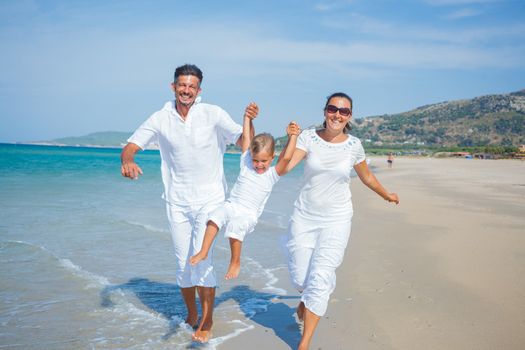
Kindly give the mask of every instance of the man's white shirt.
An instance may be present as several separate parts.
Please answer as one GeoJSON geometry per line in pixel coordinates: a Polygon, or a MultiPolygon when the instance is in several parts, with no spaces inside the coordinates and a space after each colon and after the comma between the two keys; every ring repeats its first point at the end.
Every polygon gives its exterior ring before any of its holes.
{"type": "Polygon", "coordinates": [[[196,103],[191,107],[185,121],[178,113],[175,107],[175,101],[170,101],[165,104],[163,108],[152,115],[140,126],[127,141],[144,149],[151,143],[158,144],[161,156],[161,172],[165,191],[163,197],[169,204],[190,205],[201,204],[211,201],[224,199],[226,191],[226,184],[223,167],[223,155],[228,144],[236,142],[242,133],[242,127],[233,121],[229,114],[218,106],[204,103],[196,103]]]}

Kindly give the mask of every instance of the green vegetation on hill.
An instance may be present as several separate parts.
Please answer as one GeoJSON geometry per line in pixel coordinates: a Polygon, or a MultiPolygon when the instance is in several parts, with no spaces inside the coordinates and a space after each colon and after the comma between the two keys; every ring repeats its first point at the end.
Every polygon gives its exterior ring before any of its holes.
{"type": "Polygon", "coordinates": [[[376,147],[389,147],[402,145],[430,147],[440,146],[449,147],[517,146],[525,143],[525,89],[519,92],[508,94],[483,96],[468,100],[460,100],[423,106],[407,112],[396,114],[355,119],[352,133],[366,143],[376,147]]]}

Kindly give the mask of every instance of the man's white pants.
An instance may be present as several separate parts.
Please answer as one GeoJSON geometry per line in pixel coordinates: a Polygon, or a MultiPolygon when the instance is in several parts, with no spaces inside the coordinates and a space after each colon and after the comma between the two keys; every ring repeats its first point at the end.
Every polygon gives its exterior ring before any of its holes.
{"type": "Polygon", "coordinates": [[[306,219],[295,212],[291,218],[286,246],[288,251],[288,266],[292,283],[297,290],[302,293],[301,300],[310,311],[319,316],[325,315],[330,295],[336,287],[336,277],[335,270],[342,262],[351,231],[351,216],[341,220],[330,222],[306,219]]]}
{"type": "Polygon", "coordinates": [[[215,287],[217,284],[212,263],[212,248],[208,254],[208,258],[193,266],[189,262],[189,258],[197,253],[201,248],[208,219],[209,213],[222,203],[222,201],[215,201],[212,203],[208,203],[201,205],[176,205],[167,203],[167,214],[175,252],[176,272],[176,281],[180,288],[187,288],[195,286],[211,287],[215,287]]]}

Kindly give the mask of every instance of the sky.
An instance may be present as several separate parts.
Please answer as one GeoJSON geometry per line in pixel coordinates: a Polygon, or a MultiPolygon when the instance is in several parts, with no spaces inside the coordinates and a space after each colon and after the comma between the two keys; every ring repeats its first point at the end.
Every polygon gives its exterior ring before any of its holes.
{"type": "Polygon", "coordinates": [[[423,105],[491,94],[508,93],[525,89],[525,0],[352,0],[156,1],[72,1],[0,0],[0,142],[19,142],[40,141],[101,131],[132,131],[173,97],[170,85],[175,67],[188,63],[196,64],[204,71],[202,102],[220,105],[240,124],[244,107],[252,100],[260,105],[260,114],[255,123],[256,132],[270,132],[276,136],[284,135],[287,123],[294,119],[304,128],[322,122],[326,96],[341,90],[354,99],[353,118],[404,112],[423,105]]]}

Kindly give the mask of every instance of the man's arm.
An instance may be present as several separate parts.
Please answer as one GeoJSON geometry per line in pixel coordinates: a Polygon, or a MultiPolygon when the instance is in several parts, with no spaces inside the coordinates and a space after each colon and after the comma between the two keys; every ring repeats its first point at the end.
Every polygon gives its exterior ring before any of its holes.
{"type": "Polygon", "coordinates": [[[134,161],[134,156],[141,148],[137,145],[133,143],[128,143],[123,149],[121,153],[121,172],[122,176],[131,178],[132,179],[137,179],[139,175],[142,175],[143,173],[141,169],[134,161]]]}

